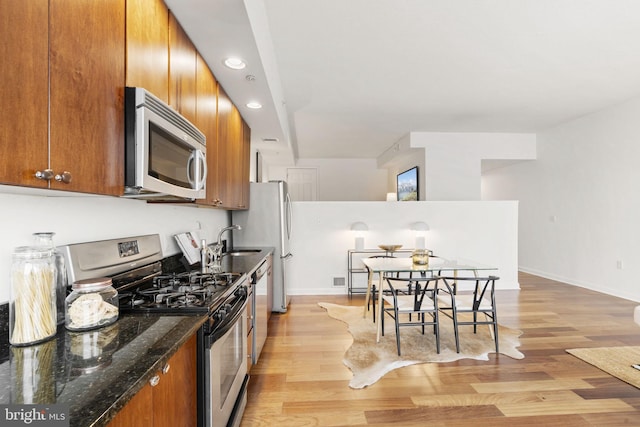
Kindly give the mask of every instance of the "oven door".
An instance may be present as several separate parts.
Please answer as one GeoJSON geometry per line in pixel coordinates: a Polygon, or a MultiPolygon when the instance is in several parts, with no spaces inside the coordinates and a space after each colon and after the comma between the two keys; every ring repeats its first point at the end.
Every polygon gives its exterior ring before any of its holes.
{"type": "Polygon", "coordinates": [[[215,332],[211,335],[205,337],[205,370],[205,401],[208,427],[224,427],[228,425],[239,425],[246,405],[247,369],[247,324],[246,301],[242,306],[241,311],[235,315],[228,329],[219,338],[215,332]]]}

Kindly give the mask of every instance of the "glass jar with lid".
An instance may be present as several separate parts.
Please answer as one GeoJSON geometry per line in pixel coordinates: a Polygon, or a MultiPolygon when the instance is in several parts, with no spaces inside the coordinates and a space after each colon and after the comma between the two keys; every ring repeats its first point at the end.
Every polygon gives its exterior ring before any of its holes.
{"type": "Polygon", "coordinates": [[[56,294],[57,324],[59,325],[64,324],[65,318],[65,299],[67,295],[67,284],[66,269],[63,254],[56,249],[53,240],[54,232],[38,232],[33,233],[35,246],[42,246],[51,249],[53,252],[53,259],[56,269],[56,294]]]}
{"type": "Polygon", "coordinates": [[[9,328],[9,340],[12,345],[29,345],[41,342],[55,336],[57,327],[56,288],[56,270],[53,258],[53,253],[50,248],[30,246],[22,246],[14,249],[12,256],[9,328]]]}
{"type": "Polygon", "coordinates": [[[96,278],[73,282],[72,291],[66,298],[65,311],[65,326],[68,330],[77,331],[89,330],[112,324],[117,320],[119,315],[118,302],[118,292],[114,289],[110,278],[96,278]]]}
{"type": "Polygon", "coordinates": [[[429,257],[433,255],[433,251],[426,249],[415,249],[412,253],[412,260],[413,264],[421,267],[422,268],[428,268],[429,264],[429,257]]]}

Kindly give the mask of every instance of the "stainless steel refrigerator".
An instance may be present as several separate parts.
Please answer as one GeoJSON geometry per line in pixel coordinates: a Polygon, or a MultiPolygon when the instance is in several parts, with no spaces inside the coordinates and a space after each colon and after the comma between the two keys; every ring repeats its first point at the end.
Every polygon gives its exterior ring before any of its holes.
{"type": "Polygon", "coordinates": [[[242,230],[236,231],[233,236],[234,246],[270,246],[275,247],[273,267],[273,311],[280,312],[286,312],[290,299],[288,292],[288,281],[287,265],[292,255],[289,248],[292,230],[292,216],[290,199],[285,181],[272,181],[265,183],[250,183],[250,209],[245,211],[232,211],[232,222],[241,226],[242,230]]]}

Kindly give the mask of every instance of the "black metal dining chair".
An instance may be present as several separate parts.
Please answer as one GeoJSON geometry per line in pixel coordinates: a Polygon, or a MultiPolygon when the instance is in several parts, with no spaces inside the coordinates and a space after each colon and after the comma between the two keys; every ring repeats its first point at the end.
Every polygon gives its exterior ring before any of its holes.
{"type": "Polygon", "coordinates": [[[489,325],[495,344],[496,353],[499,352],[497,313],[495,301],[495,283],[500,277],[494,276],[486,277],[440,277],[442,285],[438,285],[438,296],[439,310],[444,314],[453,319],[456,348],[456,352],[460,353],[459,332],[459,326],[472,325],[475,334],[479,325],[489,325]],[[483,318],[478,317],[483,314],[483,318]]]}
{"type": "MultiPolygon", "coordinates": [[[[365,266],[368,274],[368,286],[371,291],[368,297],[366,302],[367,306],[367,310],[369,310],[370,303],[372,304],[373,314],[373,321],[375,324],[376,318],[376,306],[377,290],[375,282],[374,283],[376,273],[367,266],[365,266]]],[[[387,255],[375,255],[368,258],[394,258],[393,256],[387,255]]]]}
{"type": "Polygon", "coordinates": [[[387,304],[383,307],[382,324],[382,333],[384,337],[384,324],[385,314],[394,319],[398,355],[401,355],[401,346],[400,327],[411,326],[421,326],[421,333],[425,334],[425,326],[432,326],[436,341],[436,351],[440,353],[439,314],[436,292],[438,277],[405,278],[387,277],[386,281],[388,288],[383,295],[383,301],[387,304]],[[413,292],[407,293],[407,289],[411,289],[413,292]]]}
{"type": "MultiPolygon", "coordinates": [[[[375,324],[376,318],[376,311],[375,307],[377,296],[377,288],[374,279],[375,272],[374,272],[365,266],[368,273],[368,285],[371,290],[366,302],[367,310],[369,310],[370,302],[372,303],[373,315],[373,321],[375,324]]],[[[418,271],[414,272],[409,272],[408,277],[412,279],[415,275],[419,275],[422,278],[429,277],[433,277],[433,274],[430,272],[423,272],[418,271]]],[[[375,255],[368,258],[395,258],[394,256],[390,255],[375,255]]],[[[411,294],[412,292],[412,284],[410,281],[407,285],[407,289],[404,293],[411,294]]],[[[401,273],[395,273],[394,277],[401,277],[401,273]]],[[[430,255],[429,259],[438,258],[438,257],[434,255],[430,255]]]]}

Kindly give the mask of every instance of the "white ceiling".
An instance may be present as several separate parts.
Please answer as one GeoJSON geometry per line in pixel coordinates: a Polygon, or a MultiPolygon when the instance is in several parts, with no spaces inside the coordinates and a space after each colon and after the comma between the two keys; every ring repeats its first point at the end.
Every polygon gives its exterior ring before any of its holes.
{"type": "Polygon", "coordinates": [[[410,131],[467,132],[536,132],[640,95],[640,0],[165,0],[252,128],[252,140],[272,161],[291,162],[298,158],[375,158],[410,131]],[[238,54],[249,63],[246,70],[232,72],[221,65],[223,57],[238,54]],[[255,112],[243,106],[250,100],[258,100],[266,107],[255,112]],[[279,142],[262,143],[264,138],[277,138],[279,142]],[[252,82],[245,80],[248,73],[256,77],[252,82]]]}

